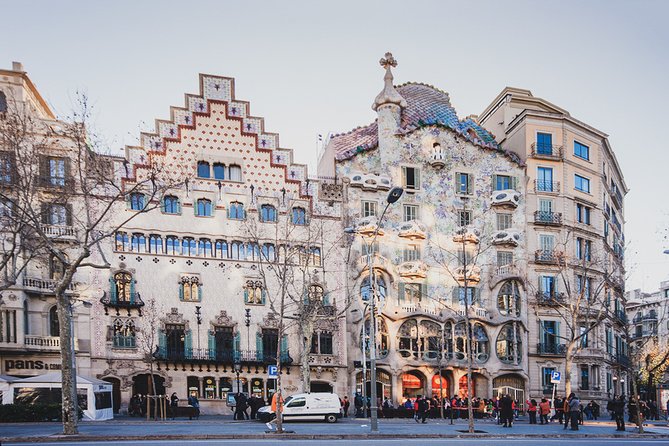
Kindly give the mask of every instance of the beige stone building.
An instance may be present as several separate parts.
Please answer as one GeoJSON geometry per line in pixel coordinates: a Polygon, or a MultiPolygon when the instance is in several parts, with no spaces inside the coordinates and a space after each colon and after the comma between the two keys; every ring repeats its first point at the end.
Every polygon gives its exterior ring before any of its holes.
{"type": "MultiPolygon", "coordinates": [[[[18,198],[18,188],[29,187],[34,194],[31,206],[41,210],[40,230],[66,252],[74,238],[77,223],[73,216],[77,209],[77,199],[70,199],[65,203],[59,203],[58,197],[66,190],[70,193],[79,187],[69,168],[76,154],[67,140],[53,136],[53,132],[63,126],[37,90],[20,63],[14,62],[12,69],[0,69],[0,120],[7,119],[7,113],[17,113],[33,123],[26,125],[26,133],[21,135],[25,147],[32,147],[34,154],[29,157],[30,165],[18,169],[14,148],[3,145],[0,149],[0,186],[3,198],[0,202],[1,236],[5,255],[13,253],[10,247],[15,236],[20,240],[20,232],[13,232],[14,225],[9,224],[4,218],[17,210],[12,205],[18,198]],[[32,178],[25,176],[35,174],[32,178]]],[[[55,280],[62,272],[55,260],[41,253],[32,261],[25,260],[34,254],[27,250],[16,259],[17,271],[16,282],[0,294],[0,374],[24,377],[61,370],[59,326],[54,289],[55,280]],[[21,269],[25,263],[27,268],[21,269]]],[[[68,290],[74,301],[73,309],[74,347],[77,354],[77,367],[80,373],[88,375],[92,373],[90,357],[90,306],[88,302],[96,296],[96,288],[89,286],[89,272],[83,270],[74,277],[74,283],[68,290]]],[[[13,276],[11,261],[2,268],[3,282],[13,276]]]]}
{"type": "Polygon", "coordinates": [[[379,305],[377,327],[377,394],[397,404],[417,395],[467,395],[468,384],[473,386],[473,395],[490,398],[498,392],[511,392],[522,404],[527,387],[527,294],[524,283],[526,256],[524,229],[526,224],[524,169],[516,156],[500,150],[493,137],[471,119],[459,120],[447,94],[432,86],[416,83],[393,86],[391,68],[395,62],[389,54],[383,62],[386,72],[384,88],[372,105],[379,118],[373,123],[330,138],[320,158],[319,174],[341,178],[346,182],[344,221],[358,232],[353,239],[348,279],[352,296],[348,320],[351,335],[348,360],[350,385],[369,394],[371,383],[369,376],[363,378],[363,353],[368,347],[370,286],[375,281],[379,305]],[[468,303],[472,332],[473,383],[467,383],[466,362],[468,347],[465,320],[465,298],[468,303]],[[374,242],[374,233],[392,185],[404,187],[404,194],[397,203],[390,205],[374,242]],[[367,267],[367,252],[373,254],[373,280],[367,267]]]}
{"type": "MultiPolygon", "coordinates": [[[[478,122],[495,135],[501,147],[518,155],[526,165],[527,194],[526,199],[527,281],[530,304],[528,310],[530,396],[538,398],[551,393],[551,371],[564,371],[565,343],[570,336],[568,318],[559,316],[578,295],[586,294],[595,301],[590,309],[606,319],[581,340],[572,370],[572,390],[578,393],[582,400],[603,400],[627,390],[628,382],[624,368],[629,362],[625,334],[625,309],[623,255],[624,249],[624,199],[627,189],[621,170],[606,134],[574,118],[565,110],[522,89],[505,88],[478,118],[478,122]],[[604,304],[603,314],[598,312],[604,304]]],[[[563,382],[557,390],[564,392],[563,382]]],[[[583,330],[583,325],[572,329],[583,330]]]]}

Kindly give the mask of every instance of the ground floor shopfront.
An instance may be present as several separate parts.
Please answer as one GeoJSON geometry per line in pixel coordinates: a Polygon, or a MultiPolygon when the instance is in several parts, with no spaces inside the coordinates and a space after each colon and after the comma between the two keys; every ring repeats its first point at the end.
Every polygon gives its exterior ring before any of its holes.
{"type": "MultiPolygon", "coordinates": [[[[493,374],[485,369],[477,369],[472,374],[471,383],[467,378],[467,370],[463,368],[451,368],[440,370],[430,367],[408,367],[395,371],[380,364],[377,368],[377,395],[384,399],[389,398],[394,405],[402,404],[407,398],[414,398],[419,395],[427,395],[433,397],[452,397],[457,396],[464,398],[468,395],[470,384],[473,396],[486,399],[508,393],[520,404],[524,404],[528,386],[526,375],[521,370],[507,371],[499,371],[493,374]]],[[[357,370],[349,377],[355,385],[353,392],[369,395],[371,391],[370,370],[363,371],[357,370]],[[366,378],[363,386],[363,376],[366,372],[366,378]]]]}
{"type": "MultiPolygon", "coordinates": [[[[129,403],[132,396],[150,394],[155,382],[155,393],[169,395],[176,393],[182,404],[186,404],[188,396],[196,396],[200,402],[201,414],[230,414],[232,405],[231,397],[238,391],[261,398],[268,403],[276,390],[277,380],[269,377],[267,365],[242,365],[238,371],[231,365],[156,363],[152,377],[147,364],[141,361],[125,360],[106,361],[96,360],[93,366],[100,371],[94,375],[112,384],[115,413],[127,413],[129,403]]],[[[339,367],[312,367],[310,390],[334,392],[342,397],[347,394],[346,381],[340,378],[347,376],[344,369],[339,367]]],[[[301,371],[298,364],[283,368],[282,376],[282,387],[284,394],[289,395],[303,391],[301,371]]]]}

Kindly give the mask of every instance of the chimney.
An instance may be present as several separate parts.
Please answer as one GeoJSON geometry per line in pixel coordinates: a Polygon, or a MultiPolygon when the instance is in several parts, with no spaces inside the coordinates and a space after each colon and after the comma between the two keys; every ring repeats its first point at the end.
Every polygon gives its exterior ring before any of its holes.
{"type": "Polygon", "coordinates": [[[12,64],[12,71],[21,72],[23,72],[24,71],[23,66],[24,65],[20,62],[13,61],[12,64]]]}

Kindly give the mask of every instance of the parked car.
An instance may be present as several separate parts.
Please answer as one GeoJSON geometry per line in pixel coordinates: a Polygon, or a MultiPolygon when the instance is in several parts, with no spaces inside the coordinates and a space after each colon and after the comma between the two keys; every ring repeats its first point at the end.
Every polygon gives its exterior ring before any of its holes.
{"type": "MultiPolygon", "coordinates": [[[[342,417],[342,412],[341,403],[338,395],[331,393],[301,393],[287,397],[284,403],[282,417],[284,421],[298,421],[305,420],[325,421],[332,424],[342,417]]],[[[264,406],[258,410],[257,417],[261,422],[267,422],[275,418],[275,413],[271,411],[271,406],[264,406]]]]}

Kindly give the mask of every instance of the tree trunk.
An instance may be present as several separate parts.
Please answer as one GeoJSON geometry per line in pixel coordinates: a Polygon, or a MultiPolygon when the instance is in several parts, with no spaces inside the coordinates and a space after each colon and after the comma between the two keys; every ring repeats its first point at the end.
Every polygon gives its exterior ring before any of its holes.
{"type": "Polygon", "coordinates": [[[62,290],[57,296],[57,307],[59,322],[59,327],[62,377],[61,381],[62,391],[62,413],[63,435],[74,435],[78,434],[78,406],[76,384],[76,359],[74,349],[74,339],[71,308],[69,299],[62,290]]]}
{"type": "MultiPolygon", "coordinates": [[[[632,380],[632,391],[634,400],[636,404],[637,412],[637,421],[636,423],[640,434],[644,433],[642,419],[641,421],[640,399],[637,386],[637,381],[635,378],[631,378],[632,380]]],[[[621,392],[624,393],[624,389],[622,389],[621,392]]]]}
{"type": "Polygon", "coordinates": [[[572,391],[571,386],[571,371],[575,346],[574,345],[574,341],[569,341],[567,344],[565,358],[565,369],[564,373],[565,391],[565,399],[570,395],[572,391]]]}
{"type": "Polygon", "coordinates": [[[303,343],[303,351],[301,367],[302,379],[302,391],[307,394],[310,390],[310,364],[309,364],[311,345],[311,339],[314,332],[312,318],[308,317],[301,326],[300,330],[302,335],[303,343]]]}

